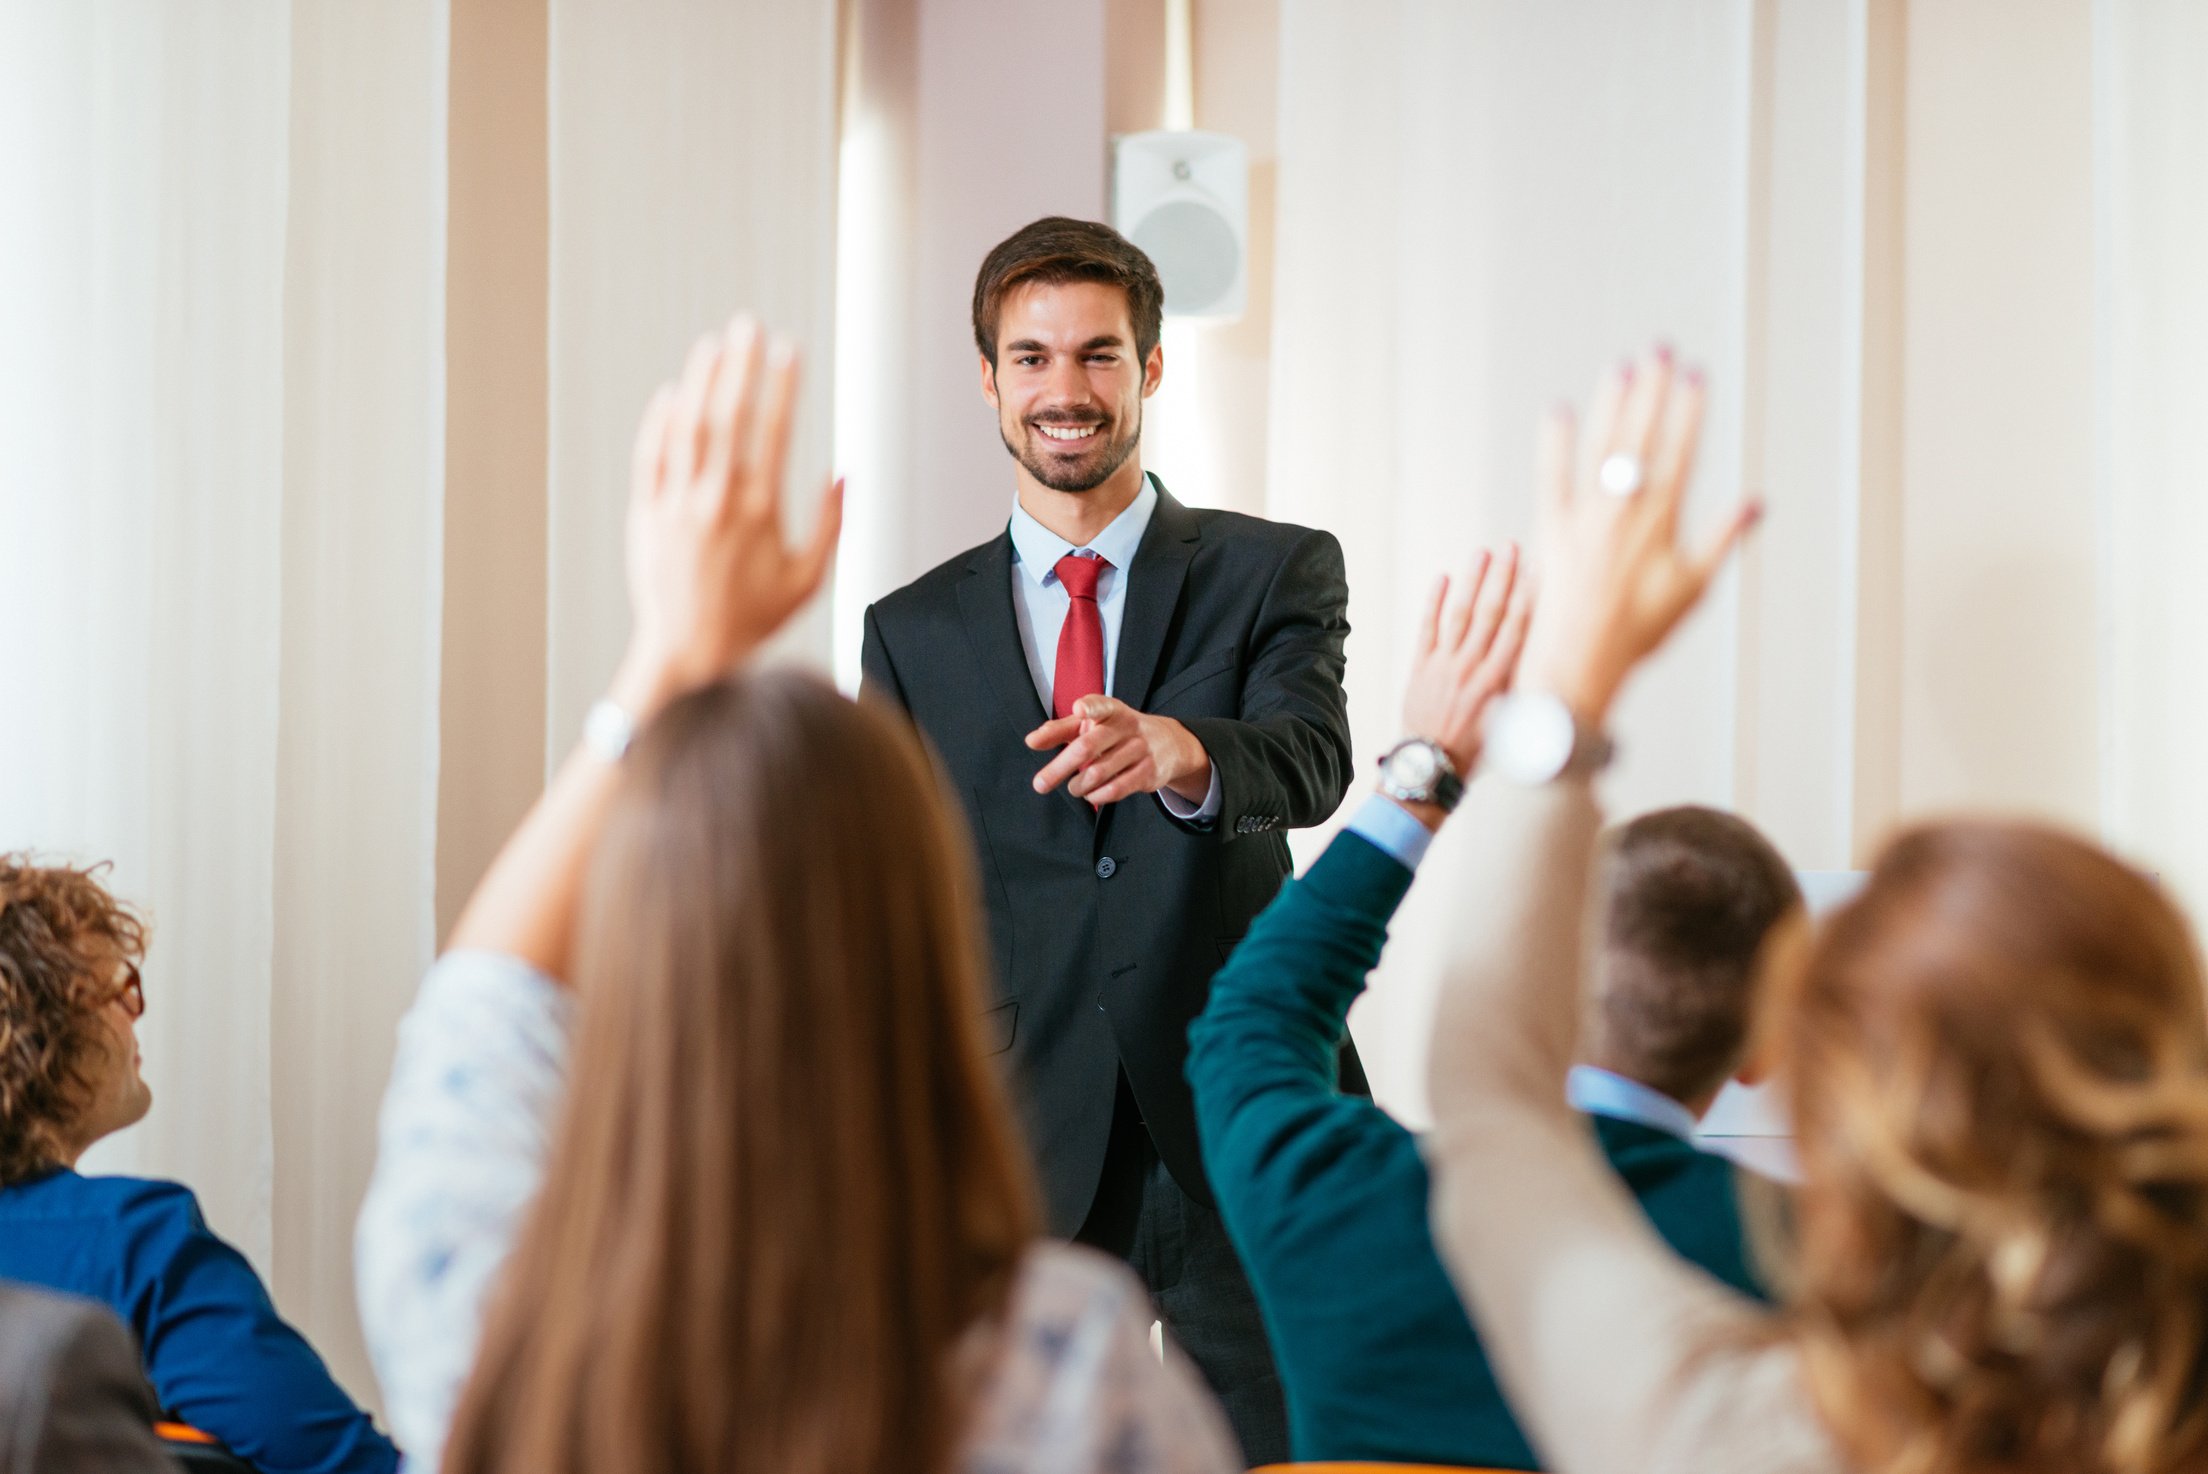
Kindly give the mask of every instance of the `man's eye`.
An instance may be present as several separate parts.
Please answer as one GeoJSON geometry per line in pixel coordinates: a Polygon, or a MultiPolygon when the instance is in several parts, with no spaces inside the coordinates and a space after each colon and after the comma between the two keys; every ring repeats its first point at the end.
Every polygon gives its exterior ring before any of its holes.
{"type": "Polygon", "coordinates": [[[1109,364],[1116,362],[1118,357],[1114,354],[1104,353],[1090,355],[1090,363],[1109,364]]]}
{"type": "Polygon", "coordinates": [[[1031,367],[1040,364],[1042,360],[1039,355],[1023,355],[1016,358],[1015,362],[1020,366],[1026,366],[1031,367]]]}

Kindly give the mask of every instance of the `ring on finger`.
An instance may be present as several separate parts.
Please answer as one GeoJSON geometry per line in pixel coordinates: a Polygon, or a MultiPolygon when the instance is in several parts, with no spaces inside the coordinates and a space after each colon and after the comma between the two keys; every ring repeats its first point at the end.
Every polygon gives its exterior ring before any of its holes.
{"type": "Polygon", "coordinates": [[[1598,469],[1598,481],[1604,491],[1616,497],[1629,497],[1641,490],[1645,483],[1645,472],[1641,459],[1627,452],[1616,452],[1605,458],[1598,469]]]}

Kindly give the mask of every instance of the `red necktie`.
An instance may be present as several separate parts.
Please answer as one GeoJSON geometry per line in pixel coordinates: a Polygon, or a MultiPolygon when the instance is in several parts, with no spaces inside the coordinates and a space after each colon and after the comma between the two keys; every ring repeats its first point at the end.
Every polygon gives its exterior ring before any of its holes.
{"type": "Polygon", "coordinates": [[[1052,692],[1054,717],[1062,718],[1071,714],[1075,703],[1086,696],[1104,693],[1103,633],[1096,591],[1101,572],[1112,566],[1102,558],[1068,554],[1056,562],[1055,571],[1071,600],[1059,639],[1052,692]]]}

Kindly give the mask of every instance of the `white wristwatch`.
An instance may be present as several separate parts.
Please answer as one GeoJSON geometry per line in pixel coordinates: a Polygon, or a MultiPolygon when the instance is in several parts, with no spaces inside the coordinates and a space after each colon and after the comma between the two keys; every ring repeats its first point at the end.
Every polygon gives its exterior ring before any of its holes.
{"type": "Polygon", "coordinates": [[[582,744],[592,755],[609,764],[621,762],[634,739],[638,726],[630,713],[611,699],[600,699],[588,710],[582,731],[582,744]]]}
{"type": "Polygon", "coordinates": [[[1485,757],[1495,770],[1514,782],[1531,787],[1547,783],[1564,776],[1592,774],[1607,765],[1615,753],[1612,742],[1601,733],[1583,728],[1565,702],[1552,694],[1534,692],[1511,695],[1496,704],[1489,717],[1485,734],[1485,757]]]}

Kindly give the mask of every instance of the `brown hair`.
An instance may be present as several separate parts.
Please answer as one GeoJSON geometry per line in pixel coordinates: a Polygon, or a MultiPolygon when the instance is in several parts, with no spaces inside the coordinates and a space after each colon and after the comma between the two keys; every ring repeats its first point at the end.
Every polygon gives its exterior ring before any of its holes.
{"type": "Polygon", "coordinates": [[[58,1166],[67,1158],[67,1129],[91,1083],[84,1075],[86,1062],[100,1047],[98,1011],[120,993],[111,976],[116,963],[142,960],[146,937],[142,920],[105,890],[98,876],[106,867],[37,866],[23,854],[0,854],[0,1186],[10,1185],[58,1166]]]}
{"type": "Polygon", "coordinates": [[[1819,1410],[1859,1470],[2021,1474],[2158,1474],[2208,1463],[2208,1042],[2200,961],[2184,920],[2155,884],[2086,841],[2028,823],[1960,822],[1913,829],[1884,849],[1862,894],[1824,926],[1793,987],[1780,1041],[1803,1164],[1796,1329],[1819,1410]]]}
{"type": "Polygon", "coordinates": [[[1019,1259],[1039,1230],[1034,1186],[979,1032],[983,985],[970,857],[911,728],[800,674],[751,675],[677,700],[640,737],[587,880],[575,973],[582,997],[566,1113],[555,1138],[542,1191],[503,1278],[443,1461],[448,1474],[718,1471],[796,1474],[947,1467],[962,1417],[949,1366],[961,1335],[1004,1309],[1019,1259]]]}
{"type": "Polygon", "coordinates": [[[1800,888],[1782,856],[1754,826],[1734,815],[1695,805],[1648,813],[1619,828],[1611,842],[1605,864],[1604,947],[1588,1030],[1590,1058],[1680,1101],[1693,1101],[1717,1089],[1742,1064],[1753,1016],[1760,955],[1772,928],[1803,905],[1800,888]]]}
{"type": "Polygon", "coordinates": [[[977,276],[972,303],[973,330],[978,351],[992,366],[996,363],[998,322],[1004,297],[1017,286],[1092,281],[1120,288],[1126,298],[1138,365],[1146,363],[1161,334],[1163,291],[1154,265],[1146,254],[1108,225],[1065,217],[1044,217],[1024,227],[989,251],[977,276]]]}

